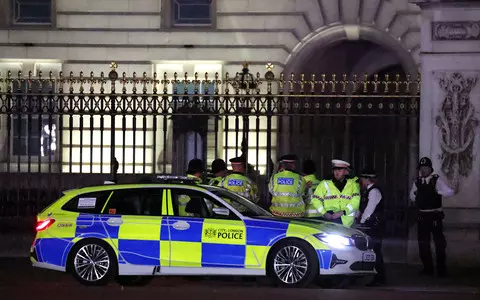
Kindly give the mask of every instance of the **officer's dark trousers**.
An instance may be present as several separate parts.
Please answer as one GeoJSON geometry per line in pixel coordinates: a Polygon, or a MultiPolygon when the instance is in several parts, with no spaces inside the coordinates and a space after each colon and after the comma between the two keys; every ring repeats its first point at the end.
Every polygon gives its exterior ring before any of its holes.
{"type": "Polygon", "coordinates": [[[366,232],[372,239],[374,243],[373,249],[376,255],[375,270],[376,268],[377,273],[375,276],[374,280],[378,282],[384,283],[385,281],[385,269],[382,248],[383,244],[382,239],[383,237],[382,230],[380,226],[383,226],[380,224],[375,227],[372,228],[366,232]]]}
{"type": "Polygon", "coordinates": [[[441,275],[445,273],[446,269],[446,240],[443,231],[443,224],[444,212],[418,212],[418,241],[420,258],[424,266],[424,271],[428,273],[433,273],[433,266],[430,242],[432,234],[434,240],[437,265],[437,272],[441,275]]]}

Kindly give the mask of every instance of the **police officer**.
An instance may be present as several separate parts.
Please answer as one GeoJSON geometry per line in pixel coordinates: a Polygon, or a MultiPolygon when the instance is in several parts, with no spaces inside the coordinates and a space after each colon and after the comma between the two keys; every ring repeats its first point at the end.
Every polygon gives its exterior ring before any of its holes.
{"type": "Polygon", "coordinates": [[[419,254],[424,267],[420,274],[429,275],[433,275],[434,270],[430,246],[430,236],[432,234],[435,246],[437,267],[437,276],[446,276],[446,240],[443,231],[443,223],[444,213],[442,209],[442,197],[448,197],[453,195],[454,193],[437,174],[433,174],[432,161],[427,157],[422,157],[419,161],[418,166],[419,176],[413,184],[410,193],[410,199],[415,203],[418,210],[417,239],[418,237],[419,254]]]}
{"type": "Polygon", "coordinates": [[[303,217],[305,214],[305,204],[302,197],[305,195],[306,183],[302,175],[301,175],[295,171],[296,165],[295,163],[297,159],[296,155],[290,154],[289,155],[285,155],[280,158],[279,172],[272,176],[269,183],[269,190],[272,196],[270,210],[274,215],[284,217],[303,217]]]}
{"type": "Polygon", "coordinates": [[[374,244],[373,249],[376,255],[376,261],[375,266],[377,273],[368,286],[376,286],[385,284],[385,272],[382,248],[382,242],[384,226],[384,204],[382,192],[376,185],[377,176],[374,170],[370,168],[365,168],[362,172],[359,177],[360,184],[362,189],[360,206],[359,211],[359,223],[366,226],[365,232],[371,237],[374,244]]]}
{"type": "Polygon", "coordinates": [[[306,205],[305,217],[322,217],[318,210],[321,204],[318,199],[312,197],[314,192],[318,186],[320,180],[316,176],[316,166],[314,161],[309,159],[304,161],[303,166],[303,171],[304,177],[306,184],[306,192],[304,197],[304,201],[306,205]]]}
{"type": "Polygon", "coordinates": [[[187,177],[190,178],[194,179],[196,183],[201,183],[203,182],[202,177],[202,175],[205,171],[204,165],[202,160],[200,159],[193,159],[189,161],[189,162],[187,170],[187,177]]]}
{"type": "Polygon", "coordinates": [[[342,160],[334,159],[332,160],[333,178],[330,180],[322,180],[315,191],[313,197],[314,198],[319,200],[321,204],[318,210],[319,212],[325,219],[335,223],[342,224],[347,227],[351,227],[354,223],[356,211],[358,210],[360,202],[360,188],[356,179],[347,179],[346,177],[349,173],[350,163],[342,160]]]}
{"type": "Polygon", "coordinates": [[[218,185],[229,190],[238,194],[246,198],[255,203],[258,202],[257,188],[254,182],[245,175],[246,167],[247,163],[244,157],[237,157],[229,160],[232,166],[232,172],[228,175],[222,178],[222,179],[218,185]]]}
{"type": "MultiPolygon", "coordinates": [[[[204,171],[205,171],[203,163],[204,162],[200,159],[193,159],[189,161],[189,162],[187,170],[187,178],[193,178],[196,183],[200,184],[203,182],[202,178],[201,178],[204,171]]],[[[194,216],[191,214],[186,212],[185,210],[187,205],[190,200],[190,197],[186,195],[182,195],[178,197],[178,206],[179,216],[194,216]]]]}
{"type": "Polygon", "coordinates": [[[221,159],[217,159],[212,162],[211,169],[212,167],[212,173],[216,176],[209,181],[209,185],[212,185],[217,186],[226,175],[228,175],[228,170],[225,161],[221,159]]]}

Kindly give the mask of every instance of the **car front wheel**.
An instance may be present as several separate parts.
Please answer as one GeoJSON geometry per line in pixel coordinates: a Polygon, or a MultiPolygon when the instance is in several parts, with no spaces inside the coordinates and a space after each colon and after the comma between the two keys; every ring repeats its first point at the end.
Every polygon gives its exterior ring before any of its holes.
{"type": "Polygon", "coordinates": [[[105,285],[112,279],[114,272],[115,274],[116,260],[113,251],[106,243],[100,241],[90,240],[85,241],[81,241],[72,249],[72,253],[70,261],[70,269],[75,279],[81,283],[87,285],[105,285]]]}
{"type": "Polygon", "coordinates": [[[275,246],[269,256],[269,260],[268,264],[269,268],[269,273],[279,285],[287,287],[306,287],[315,279],[318,274],[318,260],[315,251],[305,242],[297,240],[287,240],[275,246]]]}

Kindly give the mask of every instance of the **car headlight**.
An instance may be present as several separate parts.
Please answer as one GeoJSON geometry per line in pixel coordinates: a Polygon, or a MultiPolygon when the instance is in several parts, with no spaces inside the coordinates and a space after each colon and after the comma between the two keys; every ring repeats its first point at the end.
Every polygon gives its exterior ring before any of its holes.
{"type": "Polygon", "coordinates": [[[320,233],[315,235],[313,235],[321,241],[332,247],[337,248],[344,248],[349,246],[353,246],[354,244],[352,239],[348,237],[335,234],[324,233],[320,233]]]}

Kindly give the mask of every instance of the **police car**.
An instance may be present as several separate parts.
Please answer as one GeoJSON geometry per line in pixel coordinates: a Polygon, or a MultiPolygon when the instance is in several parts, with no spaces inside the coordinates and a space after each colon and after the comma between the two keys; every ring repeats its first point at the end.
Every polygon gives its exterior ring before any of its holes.
{"type": "Polygon", "coordinates": [[[326,222],[303,219],[285,219],[276,217],[252,202],[223,188],[197,184],[184,177],[162,177],[152,184],[110,184],[65,191],[62,197],[43,210],[37,217],[36,236],[31,248],[30,257],[33,266],[70,273],[81,283],[89,285],[103,285],[114,279],[123,285],[145,283],[157,275],[202,275],[271,276],[281,285],[296,287],[306,286],[319,275],[374,275],[375,255],[370,245],[368,236],[357,230],[326,222]],[[190,197],[183,211],[189,215],[179,216],[179,197],[190,197]]]}

